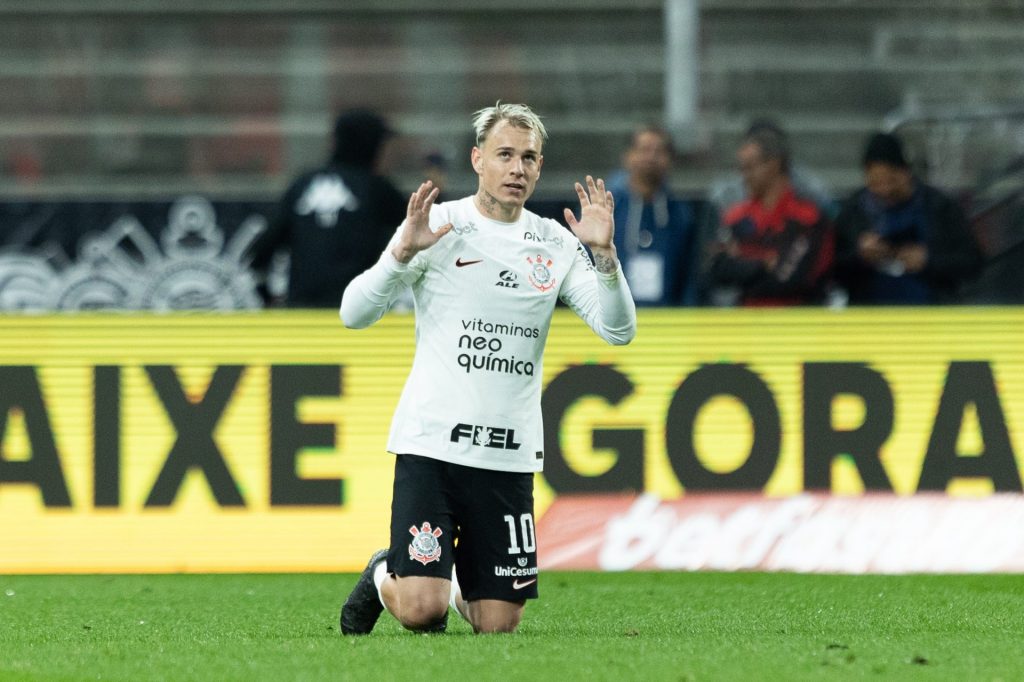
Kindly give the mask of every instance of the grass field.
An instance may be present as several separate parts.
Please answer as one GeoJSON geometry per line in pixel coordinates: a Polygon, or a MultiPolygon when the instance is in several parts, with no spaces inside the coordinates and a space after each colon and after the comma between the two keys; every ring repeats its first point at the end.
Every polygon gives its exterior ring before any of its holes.
{"type": "Polygon", "coordinates": [[[808,576],[781,574],[596,573],[547,573],[542,576],[541,600],[531,603],[517,635],[474,636],[465,623],[453,616],[447,635],[406,634],[386,613],[371,636],[343,639],[338,633],[338,607],[357,576],[340,575],[0,576],[0,680],[245,680],[597,680],[768,680],[847,679],[1024,680],[1024,576],[808,576]]]}

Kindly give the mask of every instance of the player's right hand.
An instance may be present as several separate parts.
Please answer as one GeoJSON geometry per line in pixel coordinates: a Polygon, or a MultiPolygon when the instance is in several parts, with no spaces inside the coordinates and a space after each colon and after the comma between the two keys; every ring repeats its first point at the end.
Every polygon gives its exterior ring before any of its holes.
{"type": "Polygon", "coordinates": [[[417,190],[411,194],[407,209],[407,214],[399,240],[392,249],[392,254],[400,263],[407,263],[419,252],[433,246],[453,228],[451,223],[441,226],[435,231],[431,230],[429,224],[430,209],[439,193],[439,189],[433,186],[432,182],[428,180],[421,184],[417,190]]]}

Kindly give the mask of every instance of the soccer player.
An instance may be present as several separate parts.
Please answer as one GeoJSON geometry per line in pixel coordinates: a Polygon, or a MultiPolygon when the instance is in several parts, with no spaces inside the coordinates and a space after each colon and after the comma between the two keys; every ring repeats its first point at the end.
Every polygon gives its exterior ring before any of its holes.
{"type": "Polygon", "coordinates": [[[406,218],[376,264],[353,280],[344,292],[339,314],[347,328],[365,328],[380,319],[401,289],[411,286],[416,312],[416,347],[413,365],[394,415],[387,447],[396,457],[389,550],[376,551],[341,610],[343,634],[369,634],[384,607],[410,631],[440,631],[446,627],[449,604],[480,633],[515,631],[528,599],[536,598],[538,578],[533,503],[533,475],[543,468],[544,452],[541,412],[542,353],[558,297],[602,338],[615,345],[628,344],[636,333],[636,309],[615,253],[613,199],[600,178],[574,184],[580,203],[579,220],[566,208],[564,217],[573,232],[524,208],[540,176],[546,130],[538,116],[526,105],[497,103],[474,114],[476,141],[469,158],[480,180],[475,195],[435,205],[437,189],[426,181],[409,198],[406,218]]]}

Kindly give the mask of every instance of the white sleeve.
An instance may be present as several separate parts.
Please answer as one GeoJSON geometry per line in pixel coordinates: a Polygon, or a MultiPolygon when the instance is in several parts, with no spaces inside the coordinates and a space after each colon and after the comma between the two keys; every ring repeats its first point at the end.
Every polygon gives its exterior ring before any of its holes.
{"type": "Polygon", "coordinates": [[[348,328],[361,329],[369,326],[381,319],[416,274],[412,265],[401,263],[392,255],[390,244],[375,264],[352,280],[344,290],[339,312],[343,324],[348,328]]]}
{"type": "Polygon", "coordinates": [[[613,345],[626,345],[636,336],[636,307],[620,265],[614,273],[604,274],[597,272],[581,244],[560,295],[561,299],[601,338],[613,345]]]}
{"type": "MultiPolygon", "coordinates": [[[[383,317],[396,301],[408,301],[405,289],[422,276],[429,265],[429,249],[419,252],[406,264],[399,263],[392,253],[392,249],[399,239],[405,224],[404,220],[398,227],[377,263],[351,281],[344,291],[339,313],[343,323],[348,328],[361,329],[371,325],[383,317]]],[[[435,230],[449,220],[448,206],[435,204],[431,207],[430,216],[431,229],[435,230]]]]}

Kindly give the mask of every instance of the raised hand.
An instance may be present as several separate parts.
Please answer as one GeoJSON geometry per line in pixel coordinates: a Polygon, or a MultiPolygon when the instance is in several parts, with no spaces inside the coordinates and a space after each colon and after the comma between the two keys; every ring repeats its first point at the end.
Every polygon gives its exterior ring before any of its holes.
{"type": "Polygon", "coordinates": [[[614,232],[614,220],[613,216],[614,202],[611,192],[606,190],[603,179],[594,180],[592,176],[586,175],[586,188],[579,182],[575,183],[575,189],[579,199],[581,208],[579,221],[569,209],[565,209],[564,215],[568,225],[581,241],[589,247],[604,248],[611,246],[614,232]]]}
{"type": "Polygon", "coordinates": [[[429,221],[430,209],[438,195],[439,191],[429,180],[420,185],[416,191],[411,194],[407,209],[407,214],[399,240],[392,249],[392,253],[399,262],[407,263],[419,252],[433,246],[453,228],[451,223],[442,226],[435,231],[430,230],[429,221]]]}
{"type": "Polygon", "coordinates": [[[613,272],[618,266],[613,244],[614,228],[614,200],[611,192],[606,190],[603,179],[594,180],[592,176],[586,175],[586,188],[580,183],[575,183],[575,189],[580,201],[580,216],[579,221],[568,208],[563,212],[566,222],[582,243],[590,248],[594,256],[595,264],[600,272],[613,272]]]}

